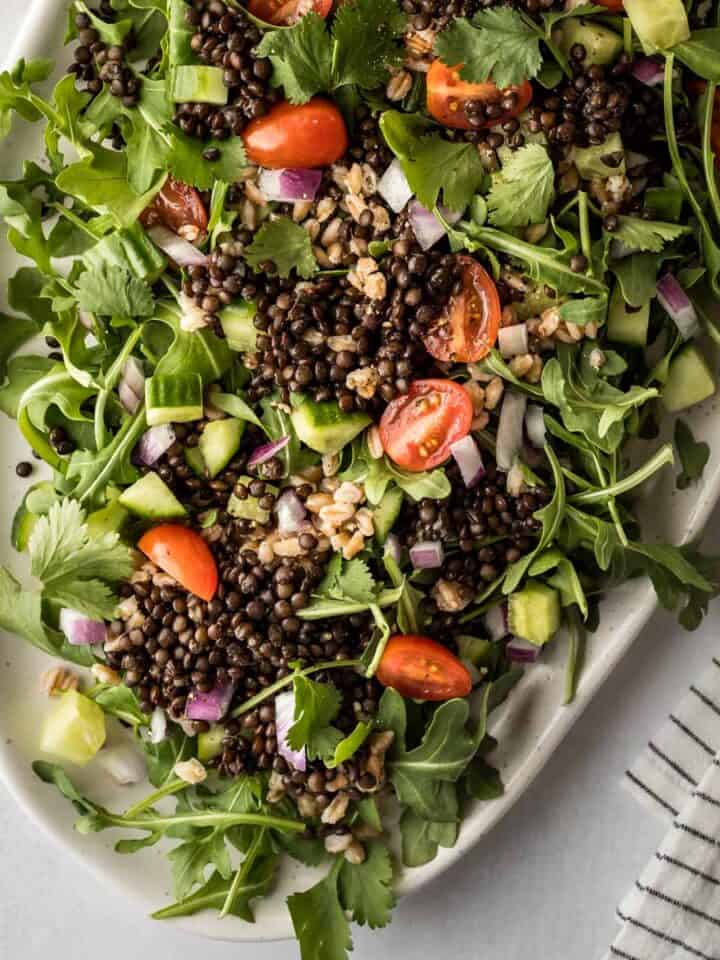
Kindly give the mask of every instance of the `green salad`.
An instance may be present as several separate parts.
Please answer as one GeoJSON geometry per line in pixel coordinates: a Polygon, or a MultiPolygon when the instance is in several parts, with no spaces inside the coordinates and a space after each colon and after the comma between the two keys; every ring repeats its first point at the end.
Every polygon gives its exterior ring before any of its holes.
{"type": "Polygon", "coordinates": [[[17,179],[0,181],[0,216],[22,265],[9,280],[0,329],[0,410],[15,421],[29,453],[15,468],[27,485],[12,526],[12,546],[27,557],[33,584],[0,567],[0,626],[49,655],[35,773],[75,805],[79,834],[113,829],[119,854],[165,845],[175,898],[153,915],[161,920],[211,910],[252,924],[257,900],[270,896],[287,857],[319,869],[320,881],[286,899],[303,960],[342,960],[352,948],[350,922],[381,928],[390,921],[397,873],[426,864],[457,842],[464,816],[504,792],[493,758],[492,714],[552,644],[568,651],[562,708],[576,697],[587,634],[598,629],[606,592],[634,577],[650,577],[660,603],[694,630],[719,588],[718,562],[693,544],[658,543],[640,526],[638,509],[662,470],[683,490],[699,483],[711,452],[683,415],[715,395],[720,285],[720,11],[717,3],[674,0],[346,0],[73,0],[68,9],[69,68],[53,87],[51,60],[21,61],[0,76],[0,134],[36,123],[44,144],[17,179]],[[124,812],[109,811],[75,786],[77,767],[89,764],[121,785],[151,784],[124,812]]]}

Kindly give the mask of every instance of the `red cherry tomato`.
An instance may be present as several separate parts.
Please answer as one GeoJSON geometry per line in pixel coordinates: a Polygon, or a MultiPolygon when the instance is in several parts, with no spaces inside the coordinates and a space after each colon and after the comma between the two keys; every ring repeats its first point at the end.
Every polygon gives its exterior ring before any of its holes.
{"type": "Polygon", "coordinates": [[[252,121],[243,131],[242,136],[250,161],[266,168],[307,168],[327,166],[339,159],[348,149],[348,135],[342,115],[336,106],[326,99],[317,97],[302,105],[292,105],[284,101],[273,108],[267,115],[252,121]]]}
{"type": "Polygon", "coordinates": [[[138,544],[139,549],[155,564],[175,579],[189,591],[207,601],[212,600],[218,585],[218,570],[213,556],[205,541],[193,530],[178,524],[162,524],[153,528],[143,535],[138,544]]]}
{"type": "Polygon", "coordinates": [[[142,213],[139,219],[143,226],[150,227],[160,224],[191,241],[207,231],[208,215],[199,193],[195,188],[169,176],[160,192],[156,195],[152,202],[142,213]]]}
{"type": "MultiPolygon", "coordinates": [[[[710,138],[712,150],[716,159],[716,163],[720,164],[720,90],[715,90],[713,113],[710,138]]],[[[704,94],[707,85],[706,81],[693,78],[687,85],[688,92],[694,97],[699,99],[704,94]]]]}
{"type": "Polygon", "coordinates": [[[512,109],[503,111],[482,125],[488,127],[503,123],[523,112],[532,100],[532,88],[529,82],[502,90],[490,81],[483,83],[471,83],[461,80],[459,72],[460,66],[449,67],[436,58],[433,62],[427,75],[427,110],[433,117],[445,126],[462,129],[471,129],[472,125],[465,112],[465,104],[475,101],[485,104],[498,103],[506,96],[515,94],[516,104],[512,109]]]}
{"type": "Polygon", "coordinates": [[[410,385],[408,393],[393,400],[384,411],[379,427],[383,449],[398,466],[413,472],[428,470],[438,466],[450,458],[450,445],[468,435],[473,417],[472,403],[468,394],[460,385],[451,380],[429,379],[413,381],[410,385]]]}
{"type": "Polygon", "coordinates": [[[262,21],[275,25],[292,25],[302,18],[306,13],[313,11],[323,18],[327,17],[331,10],[333,4],[332,0],[286,0],[250,0],[247,6],[248,12],[262,21]]]}
{"type": "Polygon", "coordinates": [[[462,662],[445,647],[430,638],[417,635],[397,635],[390,638],[383,653],[376,675],[381,685],[393,688],[404,697],[427,701],[443,701],[468,695],[472,688],[472,680],[469,672],[462,662]]]}
{"type": "Polygon", "coordinates": [[[600,5],[604,7],[608,10],[615,13],[620,13],[624,11],[624,0],[594,0],[600,5]]]}
{"type": "Polygon", "coordinates": [[[462,292],[451,299],[448,305],[423,338],[424,345],[429,354],[436,359],[445,362],[477,362],[489,353],[497,339],[501,316],[501,305],[496,285],[485,269],[470,256],[457,256],[457,262],[461,265],[463,286],[462,292]]]}

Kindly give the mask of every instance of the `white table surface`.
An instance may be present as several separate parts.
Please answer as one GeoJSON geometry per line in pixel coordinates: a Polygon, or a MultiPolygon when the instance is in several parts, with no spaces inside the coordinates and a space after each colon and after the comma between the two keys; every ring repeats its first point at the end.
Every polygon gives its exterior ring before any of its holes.
{"type": "MultiPolygon", "coordinates": [[[[698,677],[716,651],[720,611],[718,606],[697,633],[685,635],[667,614],[658,613],[532,787],[500,825],[448,873],[397,907],[394,922],[385,930],[371,933],[355,927],[355,958],[406,960],[431,956],[457,960],[598,960],[616,932],[615,907],[659,842],[664,826],[641,810],[620,786],[622,774],[690,683],[698,677]]],[[[205,960],[293,960],[299,955],[294,943],[247,945],[198,941],[156,921],[147,920],[103,890],[90,875],[47,841],[0,788],[0,960],[44,960],[49,956],[79,960],[122,960],[151,957],[197,960],[199,951],[205,960]]],[[[14,39],[30,0],[0,0],[3,18],[0,46],[1,63],[14,39]]],[[[720,515],[708,530],[706,545],[719,543],[720,515]]]]}

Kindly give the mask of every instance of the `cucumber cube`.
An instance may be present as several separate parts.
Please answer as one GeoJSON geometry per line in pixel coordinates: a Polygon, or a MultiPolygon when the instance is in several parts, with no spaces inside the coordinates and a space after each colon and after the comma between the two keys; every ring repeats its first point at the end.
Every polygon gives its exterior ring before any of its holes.
{"type": "Polygon", "coordinates": [[[173,75],[173,99],[179,103],[205,103],[223,106],[227,104],[229,92],[223,81],[224,73],[221,67],[193,65],[179,65],[174,68],[173,75]]]}
{"type": "Polygon", "coordinates": [[[649,301],[639,308],[635,310],[627,306],[623,297],[619,283],[613,291],[608,312],[607,331],[609,340],[633,346],[645,346],[647,342],[649,318],[651,305],[649,301]]]}
{"type": "Polygon", "coordinates": [[[204,409],[202,379],[198,373],[168,375],[157,374],[146,380],[145,389],[147,422],[151,426],[169,423],[188,422],[202,418],[204,409]]]}
{"type": "Polygon", "coordinates": [[[363,413],[344,413],[335,401],[316,402],[307,400],[291,413],[291,419],[298,437],[309,448],[321,454],[330,454],[339,452],[345,445],[349,443],[371,423],[370,417],[363,413]]]}
{"type": "Polygon", "coordinates": [[[167,519],[180,518],[186,516],[187,512],[170,489],[156,473],[150,472],[125,490],[120,496],[118,502],[121,506],[138,516],[149,519],[167,519]]]}
{"type": "Polygon", "coordinates": [[[556,590],[539,581],[529,580],[521,591],[517,591],[509,597],[508,612],[509,629],[512,634],[537,646],[542,646],[551,640],[559,628],[561,619],[559,596],[556,590]]]}
{"type": "Polygon", "coordinates": [[[106,739],[105,718],[103,711],[96,703],[73,689],[62,694],[46,719],[41,732],[40,749],[56,757],[82,766],[88,763],[103,745],[106,739]]]}
{"type": "Polygon", "coordinates": [[[228,418],[210,422],[206,425],[200,438],[198,446],[210,478],[216,477],[228,464],[238,452],[246,425],[244,421],[234,418],[228,418]]]}
{"type": "Polygon", "coordinates": [[[224,308],[219,315],[221,325],[229,346],[232,350],[243,353],[256,351],[257,330],[254,325],[254,319],[256,311],[256,304],[250,300],[224,308]]]}
{"type": "Polygon", "coordinates": [[[716,383],[714,375],[705,358],[695,344],[688,344],[671,361],[667,380],[662,393],[663,404],[669,412],[679,412],[703,401],[714,395],[716,391],[716,383]]]}
{"type": "Polygon", "coordinates": [[[198,734],[198,758],[201,762],[206,763],[212,760],[222,752],[222,742],[226,732],[224,727],[219,724],[213,724],[207,732],[198,734]]]}

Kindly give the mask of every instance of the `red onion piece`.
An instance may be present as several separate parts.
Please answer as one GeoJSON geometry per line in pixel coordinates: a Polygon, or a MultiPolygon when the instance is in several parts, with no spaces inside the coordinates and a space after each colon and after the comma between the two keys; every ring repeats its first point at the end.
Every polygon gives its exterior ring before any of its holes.
{"type": "Polygon", "coordinates": [[[147,229],[147,233],[155,244],[171,259],[177,264],[184,267],[203,266],[209,262],[209,258],[192,244],[163,225],[157,224],[147,229]]]}
{"type": "Polygon", "coordinates": [[[546,430],[544,420],[544,412],[541,406],[534,404],[529,404],[525,416],[525,428],[529,440],[533,447],[541,449],[545,446],[546,430]]]}
{"type": "Polygon", "coordinates": [[[104,622],[92,620],[80,612],[70,608],[64,608],[60,611],[59,624],[61,630],[71,645],[89,645],[102,644],[106,638],[106,626],[104,622]]]}
{"type": "Polygon", "coordinates": [[[485,470],[481,454],[476,442],[470,434],[450,445],[450,451],[457,464],[466,487],[471,488],[478,484],[485,474],[485,470]]]}
{"type": "Polygon", "coordinates": [[[318,169],[298,168],[287,168],[283,169],[261,169],[258,182],[260,189],[267,200],[279,202],[294,202],[300,200],[314,200],[322,179],[322,171],[318,169]]]}
{"type": "Polygon", "coordinates": [[[396,213],[400,213],[411,198],[413,194],[401,165],[395,157],[378,182],[378,191],[385,200],[390,208],[396,213]]]}
{"type": "MultiPolygon", "coordinates": [[[[423,250],[428,250],[445,235],[445,228],[432,212],[428,210],[416,200],[409,205],[409,219],[417,240],[423,250]]],[[[455,223],[460,219],[461,215],[441,207],[439,210],[445,220],[451,225],[455,223]]]]}
{"type": "Polygon", "coordinates": [[[275,720],[278,754],[284,758],[293,769],[303,772],[307,769],[307,763],[305,750],[295,751],[290,747],[287,741],[287,733],[294,724],[295,702],[294,694],[291,690],[278,695],[275,699],[275,720]]]}
{"type": "Polygon", "coordinates": [[[506,651],[511,661],[524,663],[535,662],[538,658],[540,654],[540,648],[520,638],[512,637],[509,641],[506,647],[506,651]]]}
{"type": "Polygon", "coordinates": [[[510,358],[528,352],[528,332],[526,323],[520,323],[509,326],[500,328],[498,335],[498,345],[501,355],[505,358],[510,358]]]}
{"type": "Polygon", "coordinates": [[[126,382],[120,382],[118,389],[119,399],[124,409],[131,414],[135,414],[143,401],[130,387],[126,382]]]}
{"type": "Polygon", "coordinates": [[[675,276],[669,273],[658,281],[656,290],[659,302],[675,323],[682,337],[686,340],[691,338],[699,332],[700,326],[697,314],[691,302],[686,293],[675,276]]]}
{"type": "Polygon", "coordinates": [[[384,554],[387,554],[399,564],[401,559],[401,547],[399,539],[396,534],[390,533],[387,537],[384,546],[384,554]]]}
{"type": "Polygon", "coordinates": [[[507,604],[500,603],[490,609],[483,617],[483,622],[492,640],[497,642],[505,638],[508,633],[507,608],[507,604]]]}
{"type": "Polygon", "coordinates": [[[193,691],[188,698],[185,713],[186,719],[204,721],[212,723],[220,721],[227,712],[235,690],[235,684],[218,684],[207,692],[193,691]]]}
{"type": "Polygon", "coordinates": [[[137,457],[145,466],[153,466],[157,461],[175,442],[175,432],[171,424],[164,424],[151,427],[142,435],[137,448],[137,457]]]}
{"type": "Polygon", "coordinates": [[[129,413],[133,414],[137,412],[144,398],[145,386],[145,376],[142,362],[134,356],[129,356],[124,365],[118,389],[119,398],[123,406],[129,413]]]}
{"type": "Polygon", "coordinates": [[[282,533],[294,533],[300,530],[307,516],[306,508],[293,489],[286,489],[276,502],[275,508],[278,524],[278,531],[282,533]]]}
{"type": "Polygon", "coordinates": [[[168,722],[166,712],[160,707],[156,707],[151,715],[150,732],[149,738],[151,742],[157,744],[166,739],[168,722]]]}
{"type": "Polygon", "coordinates": [[[664,79],[664,67],[660,62],[652,58],[641,58],[634,61],[631,71],[633,76],[640,82],[648,86],[653,87],[661,85],[664,79]]]}
{"type": "Polygon", "coordinates": [[[260,446],[255,449],[248,460],[248,467],[252,467],[266,462],[287,446],[289,442],[289,436],[283,436],[277,440],[260,446]]]}
{"type": "Polygon", "coordinates": [[[421,541],[410,548],[409,553],[412,566],[416,569],[435,569],[441,567],[444,559],[444,553],[442,543],[438,541],[421,541]]]}
{"type": "Polygon", "coordinates": [[[524,395],[506,390],[501,410],[497,434],[496,459],[499,469],[506,472],[510,470],[521,448],[523,439],[523,428],[527,401],[524,395]]]}

